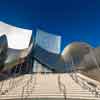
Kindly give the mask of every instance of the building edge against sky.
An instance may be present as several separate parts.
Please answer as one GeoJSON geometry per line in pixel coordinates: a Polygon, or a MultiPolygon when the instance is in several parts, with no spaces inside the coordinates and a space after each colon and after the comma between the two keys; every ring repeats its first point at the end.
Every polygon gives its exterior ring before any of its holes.
{"type": "MultiPolygon", "coordinates": [[[[33,56],[34,56],[37,61],[43,65],[45,65],[41,67],[45,67],[44,70],[47,66],[47,70],[48,68],[50,73],[52,71],[60,73],[61,72],[69,72],[67,71],[71,70],[71,66],[72,66],[70,61],[70,68],[68,63],[64,61],[63,56],[62,57],[60,49],[61,45],[61,36],[51,34],[51,33],[46,32],[39,29],[37,29],[36,33],[36,37],[34,37],[35,39],[35,48],[33,48],[33,51],[35,51],[33,56]]],[[[30,37],[32,32],[32,30],[28,30],[19,28],[6,24],[2,22],[0,24],[1,25],[0,30],[1,30],[0,33],[1,33],[0,35],[5,33],[6,35],[6,32],[8,36],[11,36],[12,41],[10,42],[13,42],[16,38],[16,44],[18,44],[17,46],[19,46],[19,43],[18,39],[19,37],[21,41],[20,42],[23,43],[23,40],[26,44],[27,45],[23,45],[23,48],[27,48],[27,47],[30,41],[30,37]],[[17,34],[17,32],[19,33],[23,33],[21,34],[17,34]],[[23,38],[24,35],[27,38],[23,38]],[[18,35],[18,38],[15,37],[18,35]],[[13,35],[14,34],[15,34],[17,35],[13,35]],[[14,36],[14,38],[12,37],[14,36]],[[27,43],[28,41],[28,44],[27,43]]],[[[89,65],[86,61],[88,61],[85,59],[88,59],[91,55],[88,54],[91,52],[87,52],[88,55],[82,60],[82,64],[78,64],[81,65],[85,68],[84,66],[90,66],[92,64],[94,69],[97,69],[97,66],[93,63],[90,63],[94,61],[90,59],[89,61],[89,65]]],[[[77,43],[76,43],[78,46],[79,47],[75,46],[75,48],[73,50],[74,53],[78,50],[80,51],[78,52],[79,54],[78,54],[76,54],[80,56],[80,54],[79,52],[81,52],[81,54],[84,50],[87,51],[87,46],[86,45],[82,46],[82,43],[78,42],[77,43]],[[86,50],[85,49],[82,47],[85,47],[86,49],[86,50]],[[77,49],[79,48],[81,49],[77,49]]],[[[73,53],[71,52],[69,52],[70,50],[69,48],[69,51],[67,52],[66,50],[66,52],[72,54],[73,57],[73,53]]],[[[14,47],[15,50],[15,48],[19,49],[23,49],[22,48],[16,47],[14,47]]],[[[93,52],[96,54],[94,51],[95,51],[95,48],[93,48],[93,52]]],[[[72,48],[74,47],[72,46],[74,45],[70,44],[72,48]]],[[[97,61],[97,62],[100,62],[98,58],[97,61]]],[[[98,56],[99,52],[98,52],[96,56],[98,56]]],[[[66,46],[67,48],[69,47],[67,46],[66,46]]],[[[65,55],[67,56],[69,54],[65,55]]],[[[32,68],[35,69],[37,68],[32,68]]],[[[100,64],[100,63],[97,63],[99,64],[100,64]]],[[[9,41],[9,38],[8,39],[9,41]]],[[[24,53],[23,54],[24,56],[24,53]]],[[[83,54],[84,56],[84,53],[83,54]]],[[[91,74],[91,71],[90,72],[91,74]]]]}

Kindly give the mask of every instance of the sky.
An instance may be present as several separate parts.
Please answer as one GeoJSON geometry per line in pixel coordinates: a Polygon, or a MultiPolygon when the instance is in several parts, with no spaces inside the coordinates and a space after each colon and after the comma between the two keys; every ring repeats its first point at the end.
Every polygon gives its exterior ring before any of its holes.
{"type": "Polygon", "coordinates": [[[96,47],[100,45],[100,0],[0,0],[0,20],[12,25],[23,28],[31,29],[33,30],[33,34],[35,34],[37,28],[39,28],[45,31],[49,32],[53,34],[61,35],[62,37],[62,43],[61,50],[63,50],[65,46],[72,42],[76,41],[80,41],[89,43],[91,46],[96,47]]]}

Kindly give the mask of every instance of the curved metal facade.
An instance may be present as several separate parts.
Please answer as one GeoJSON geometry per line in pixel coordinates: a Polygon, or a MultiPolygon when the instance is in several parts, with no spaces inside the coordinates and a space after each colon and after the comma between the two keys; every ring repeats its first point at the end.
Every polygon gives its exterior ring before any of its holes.
{"type": "MultiPolygon", "coordinates": [[[[1,61],[0,62],[1,63],[3,62],[3,69],[1,70],[5,71],[9,70],[17,65],[22,63],[24,62],[26,57],[28,56],[31,51],[33,45],[33,41],[31,41],[32,34],[32,30],[30,30],[24,29],[9,25],[3,22],[0,22],[0,43],[2,43],[2,45],[3,45],[3,40],[4,42],[6,37],[6,42],[7,42],[6,45],[7,43],[6,52],[4,53],[3,53],[0,52],[0,55],[2,58],[1,58],[0,59],[2,59],[1,61]],[[4,37],[2,40],[2,36],[5,36],[5,39],[4,37]],[[4,57],[3,57],[2,57],[2,54],[3,54],[4,57]],[[3,58],[6,58],[4,60],[3,58]],[[6,55],[4,55],[5,53],[6,55]]],[[[3,49],[1,48],[5,46],[1,46],[0,45],[0,50],[1,50],[3,49]]],[[[4,49],[3,51],[4,52],[6,50],[4,49]]],[[[2,66],[0,64],[0,66],[1,68],[2,66]]]]}
{"type": "Polygon", "coordinates": [[[4,34],[7,36],[8,43],[8,47],[10,48],[17,49],[23,49],[28,48],[32,34],[32,30],[24,29],[20,28],[10,25],[7,24],[3,22],[0,22],[0,36],[4,34]]]}
{"type": "Polygon", "coordinates": [[[59,54],[60,53],[61,45],[61,36],[54,35],[47,32],[41,30],[37,30],[36,37],[36,44],[40,46],[42,48],[48,51],[49,52],[55,53],[59,54]]]}
{"type": "Polygon", "coordinates": [[[54,35],[47,32],[45,32],[41,30],[37,30],[36,38],[36,42],[35,42],[36,44],[34,50],[34,56],[36,60],[37,58],[37,61],[43,65],[45,65],[42,67],[44,67],[51,70],[51,71],[58,72],[65,72],[66,69],[65,66],[64,62],[60,54],[61,40],[61,36],[54,35]]]}

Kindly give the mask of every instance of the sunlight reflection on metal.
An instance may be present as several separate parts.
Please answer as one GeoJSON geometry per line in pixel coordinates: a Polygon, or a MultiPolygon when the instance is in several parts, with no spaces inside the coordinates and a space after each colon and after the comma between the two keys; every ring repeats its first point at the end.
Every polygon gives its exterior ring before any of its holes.
{"type": "Polygon", "coordinates": [[[36,44],[37,44],[44,49],[48,51],[54,53],[58,53],[56,54],[60,53],[61,40],[61,36],[57,36],[57,35],[50,34],[47,32],[41,30],[37,30],[36,37],[36,44]]]}
{"type": "Polygon", "coordinates": [[[28,48],[30,41],[32,33],[32,30],[24,29],[13,26],[0,21],[0,36],[4,34],[7,35],[8,45],[9,48],[18,49],[23,49],[28,48]]]}

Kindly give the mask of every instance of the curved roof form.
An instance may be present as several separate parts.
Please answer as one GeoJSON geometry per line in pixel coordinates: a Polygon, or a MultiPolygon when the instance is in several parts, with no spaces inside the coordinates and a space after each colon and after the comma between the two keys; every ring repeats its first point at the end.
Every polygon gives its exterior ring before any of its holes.
{"type": "Polygon", "coordinates": [[[61,54],[66,64],[70,64],[71,63],[75,64],[79,64],[80,62],[84,57],[84,56],[90,52],[90,48],[92,48],[87,44],[83,42],[74,42],[65,47],[63,51],[62,50],[62,54],[61,54]],[[73,62],[72,63],[72,61],[73,61],[73,62]]]}
{"type": "Polygon", "coordinates": [[[82,74],[83,74],[91,78],[100,82],[100,47],[94,48],[93,48],[87,44],[82,42],[83,43],[79,42],[74,42],[70,44],[63,50],[62,55],[63,58],[66,64],[70,64],[70,68],[71,67],[75,68],[72,70],[78,71],[82,74]]]}
{"type": "Polygon", "coordinates": [[[8,43],[8,47],[10,48],[17,49],[24,49],[28,48],[32,34],[32,30],[24,29],[13,26],[0,21],[0,36],[4,34],[7,36],[8,43]]]}

